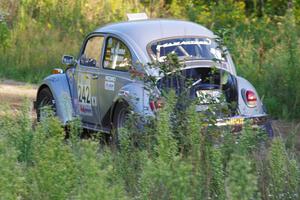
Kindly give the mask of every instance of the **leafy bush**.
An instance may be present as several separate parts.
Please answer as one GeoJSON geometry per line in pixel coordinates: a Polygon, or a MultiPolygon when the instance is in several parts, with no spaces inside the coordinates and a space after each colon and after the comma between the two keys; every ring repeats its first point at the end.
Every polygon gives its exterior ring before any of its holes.
{"type": "Polygon", "coordinates": [[[69,137],[65,138],[64,131],[58,120],[51,115],[32,130],[33,123],[30,119],[29,111],[25,105],[23,111],[11,113],[3,108],[6,113],[5,117],[0,117],[0,150],[1,170],[0,193],[2,198],[9,199],[100,199],[246,199],[297,199],[299,195],[299,163],[288,154],[282,141],[276,138],[271,141],[260,136],[266,133],[248,130],[241,134],[234,135],[226,130],[219,130],[208,128],[203,121],[203,115],[194,111],[193,104],[187,109],[185,122],[180,129],[182,137],[179,141],[177,126],[173,126],[171,121],[176,113],[174,107],[177,98],[172,92],[165,97],[171,101],[159,113],[153,123],[146,126],[142,134],[140,128],[133,126],[129,129],[124,129],[120,138],[120,144],[117,149],[103,144],[97,138],[80,139],[81,132],[80,123],[77,119],[69,125],[69,137]],[[181,143],[185,140],[190,142],[181,143]]]}
{"type": "Polygon", "coordinates": [[[53,118],[49,118],[42,123],[36,130],[32,145],[33,145],[33,165],[28,172],[30,188],[30,199],[65,199],[69,196],[75,185],[77,170],[75,166],[75,159],[70,147],[63,143],[64,137],[64,131],[57,119],[53,118]]]}
{"type": "Polygon", "coordinates": [[[269,182],[270,195],[272,199],[295,199],[299,198],[299,167],[296,163],[297,161],[289,158],[285,149],[284,144],[281,139],[276,138],[278,139],[274,139],[271,145],[270,151],[268,155],[269,168],[270,184],[269,182]]]}
{"type": "Polygon", "coordinates": [[[4,138],[0,136],[0,160],[1,164],[0,169],[1,176],[0,177],[0,194],[2,199],[17,199],[25,195],[26,194],[25,179],[21,163],[18,163],[17,156],[18,155],[16,150],[12,147],[7,145],[8,141],[4,138]]]}
{"type": "Polygon", "coordinates": [[[239,200],[258,199],[259,197],[257,191],[258,191],[257,186],[257,179],[251,167],[251,163],[245,156],[234,154],[231,160],[228,164],[228,176],[227,181],[226,183],[228,188],[227,197],[229,199],[235,200],[239,200]]]}

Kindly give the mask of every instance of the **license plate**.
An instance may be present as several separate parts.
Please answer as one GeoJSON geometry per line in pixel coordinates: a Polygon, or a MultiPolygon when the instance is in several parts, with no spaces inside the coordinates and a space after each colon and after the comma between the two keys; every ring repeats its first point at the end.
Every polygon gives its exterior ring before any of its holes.
{"type": "Polygon", "coordinates": [[[232,118],[227,121],[227,125],[240,125],[244,124],[244,118],[232,118]]]}

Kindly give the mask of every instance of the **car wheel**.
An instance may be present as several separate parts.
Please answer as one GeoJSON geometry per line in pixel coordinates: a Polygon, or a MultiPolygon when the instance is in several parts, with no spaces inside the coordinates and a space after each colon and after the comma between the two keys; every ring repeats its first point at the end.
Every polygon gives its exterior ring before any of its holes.
{"type": "Polygon", "coordinates": [[[56,114],[55,103],[53,96],[49,88],[43,88],[39,93],[37,99],[37,121],[40,121],[47,117],[49,114],[49,110],[43,108],[47,107],[52,111],[54,115],[56,114]]]}
{"type": "Polygon", "coordinates": [[[113,124],[112,135],[113,143],[117,144],[119,143],[118,138],[119,132],[120,134],[120,129],[122,129],[125,125],[128,118],[129,112],[129,108],[128,104],[124,102],[121,102],[117,104],[115,109],[114,111],[113,120],[113,124]]]}

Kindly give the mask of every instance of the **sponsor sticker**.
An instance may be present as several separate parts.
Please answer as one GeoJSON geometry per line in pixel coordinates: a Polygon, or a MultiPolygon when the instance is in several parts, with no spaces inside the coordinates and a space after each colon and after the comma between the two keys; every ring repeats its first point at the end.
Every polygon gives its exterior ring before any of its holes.
{"type": "Polygon", "coordinates": [[[79,106],[79,110],[80,114],[88,116],[92,116],[93,115],[91,106],[87,105],[80,104],[79,106]]]}
{"type": "Polygon", "coordinates": [[[114,91],[115,89],[115,83],[110,81],[105,81],[105,87],[104,85],[105,90],[114,91]]]}

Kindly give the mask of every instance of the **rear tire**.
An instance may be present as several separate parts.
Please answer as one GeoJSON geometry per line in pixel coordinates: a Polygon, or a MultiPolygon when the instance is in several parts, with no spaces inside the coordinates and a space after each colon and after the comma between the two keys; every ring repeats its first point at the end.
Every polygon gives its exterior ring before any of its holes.
{"type": "Polygon", "coordinates": [[[45,88],[44,88],[38,93],[37,100],[37,111],[36,109],[37,115],[37,121],[39,122],[48,115],[46,110],[44,109],[43,108],[47,106],[52,111],[55,116],[56,113],[55,102],[52,94],[49,88],[47,87],[45,88]]]}
{"type": "Polygon", "coordinates": [[[119,144],[119,137],[118,137],[120,133],[120,129],[124,128],[125,125],[128,118],[129,112],[129,106],[127,103],[123,102],[119,102],[116,106],[116,107],[114,111],[113,120],[113,125],[111,133],[112,135],[112,139],[114,144],[119,144]]]}

